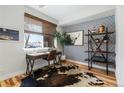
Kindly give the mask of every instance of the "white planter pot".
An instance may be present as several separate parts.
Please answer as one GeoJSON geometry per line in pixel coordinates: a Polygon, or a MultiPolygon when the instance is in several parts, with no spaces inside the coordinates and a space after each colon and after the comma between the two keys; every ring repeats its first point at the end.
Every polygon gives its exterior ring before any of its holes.
{"type": "Polygon", "coordinates": [[[66,59],[66,55],[62,55],[61,58],[61,60],[65,60],[66,59]]]}

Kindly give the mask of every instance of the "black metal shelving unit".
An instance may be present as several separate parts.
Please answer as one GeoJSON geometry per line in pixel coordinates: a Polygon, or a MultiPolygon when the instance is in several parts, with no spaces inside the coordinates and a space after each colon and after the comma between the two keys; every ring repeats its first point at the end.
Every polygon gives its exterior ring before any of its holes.
{"type": "Polygon", "coordinates": [[[93,62],[98,62],[107,64],[106,65],[106,70],[107,76],[109,71],[108,68],[109,66],[108,65],[113,62],[109,62],[108,58],[108,54],[116,54],[113,52],[109,51],[108,47],[110,42],[109,35],[113,34],[115,32],[109,32],[107,26],[105,30],[103,33],[93,33],[89,30],[88,29],[88,34],[85,34],[85,36],[88,36],[88,51],[84,51],[88,53],[88,58],[84,60],[87,61],[88,61],[88,69],[90,70],[92,67],[93,62]],[[96,35],[98,40],[99,37],[100,39],[100,40],[96,42],[96,35]],[[105,48],[103,50],[102,48],[103,44],[105,48]]]}

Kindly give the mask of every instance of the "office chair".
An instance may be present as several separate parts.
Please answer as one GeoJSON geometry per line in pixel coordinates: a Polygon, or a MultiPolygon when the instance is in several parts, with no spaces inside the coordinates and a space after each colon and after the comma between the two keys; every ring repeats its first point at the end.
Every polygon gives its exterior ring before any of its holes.
{"type": "Polygon", "coordinates": [[[56,50],[52,50],[52,52],[51,50],[48,56],[49,57],[44,58],[42,58],[48,62],[48,66],[50,66],[50,61],[53,61],[54,62],[54,66],[55,66],[56,58],[56,52],[57,54],[56,50]]]}

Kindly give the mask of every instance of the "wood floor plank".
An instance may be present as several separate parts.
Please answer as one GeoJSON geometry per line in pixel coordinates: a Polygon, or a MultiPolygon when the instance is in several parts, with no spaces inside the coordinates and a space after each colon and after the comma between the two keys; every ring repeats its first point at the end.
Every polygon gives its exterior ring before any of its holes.
{"type": "Polygon", "coordinates": [[[2,81],[0,82],[2,87],[7,87],[6,83],[4,82],[6,81],[2,81]]]}
{"type": "Polygon", "coordinates": [[[17,82],[21,82],[20,74],[19,76],[15,76],[15,77],[17,81],[17,82]]]}
{"type": "Polygon", "coordinates": [[[10,79],[6,80],[5,79],[6,87],[11,87],[10,80],[10,79]]]}
{"type": "Polygon", "coordinates": [[[12,79],[10,79],[10,82],[11,86],[14,86],[14,83],[12,79]]]}

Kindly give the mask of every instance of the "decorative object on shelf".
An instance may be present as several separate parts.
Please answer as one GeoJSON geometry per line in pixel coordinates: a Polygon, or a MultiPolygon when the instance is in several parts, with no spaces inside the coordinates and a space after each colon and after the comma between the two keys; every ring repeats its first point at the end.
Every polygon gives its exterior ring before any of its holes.
{"type": "Polygon", "coordinates": [[[100,43],[100,39],[96,38],[95,41],[96,43],[100,43]]]}
{"type": "Polygon", "coordinates": [[[104,41],[102,42],[107,43],[109,40],[109,38],[106,34],[103,38],[104,41]]]}
{"type": "Polygon", "coordinates": [[[69,45],[77,45],[82,46],[84,43],[84,31],[77,31],[73,32],[67,33],[70,37],[72,41],[73,42],[69,45]]]}
{"type": "Polygon", "coordinates": [[[100,33],[106,32],[105,31],[105,26],[104,25],[100,25],[98,30],[99,32],[100,33]]]}
{"type": "Polygon", "coordinates": [[[109,44],[108,41],[110,41],[109,36],[115,32],[108,32],[108,28],[107,27],[105,28],[102,27],[99,31],[101,32],[99,33],[93,33],[89,30],[88,29],[88,34],[84,35],[87,36],[88,36],[88,51],[85,52],[88,52],[88,59],[84,59],[87,61],[88,61],[88,65],[89,71],[92,67],[92,65],[94,62],[98,62],[106,64],[106,72],[108,76],[108,70],[109,72],[108,67],[109,69],[109,64],[113,64],[114,66],[116,65],[112,63],[114,62],[110,62],[108,57],[110,56],[107,54],[115,54],[114,52],[110,52],[108,48],[109,44]],[[98,36],[97,37],[97,38],[94,37],[98,36]]]}
{"type": "Polygon", "coordinates": [[[95,26],[91,29],[91,33],[96,33],[96,27],[95,26]]]}
{"type": "Polygon", "coordinates": [[[0,28],[0,40],[11,40],[18,41],[19,39],[19,31],[10,29],[2,28],[0,28]]]}

